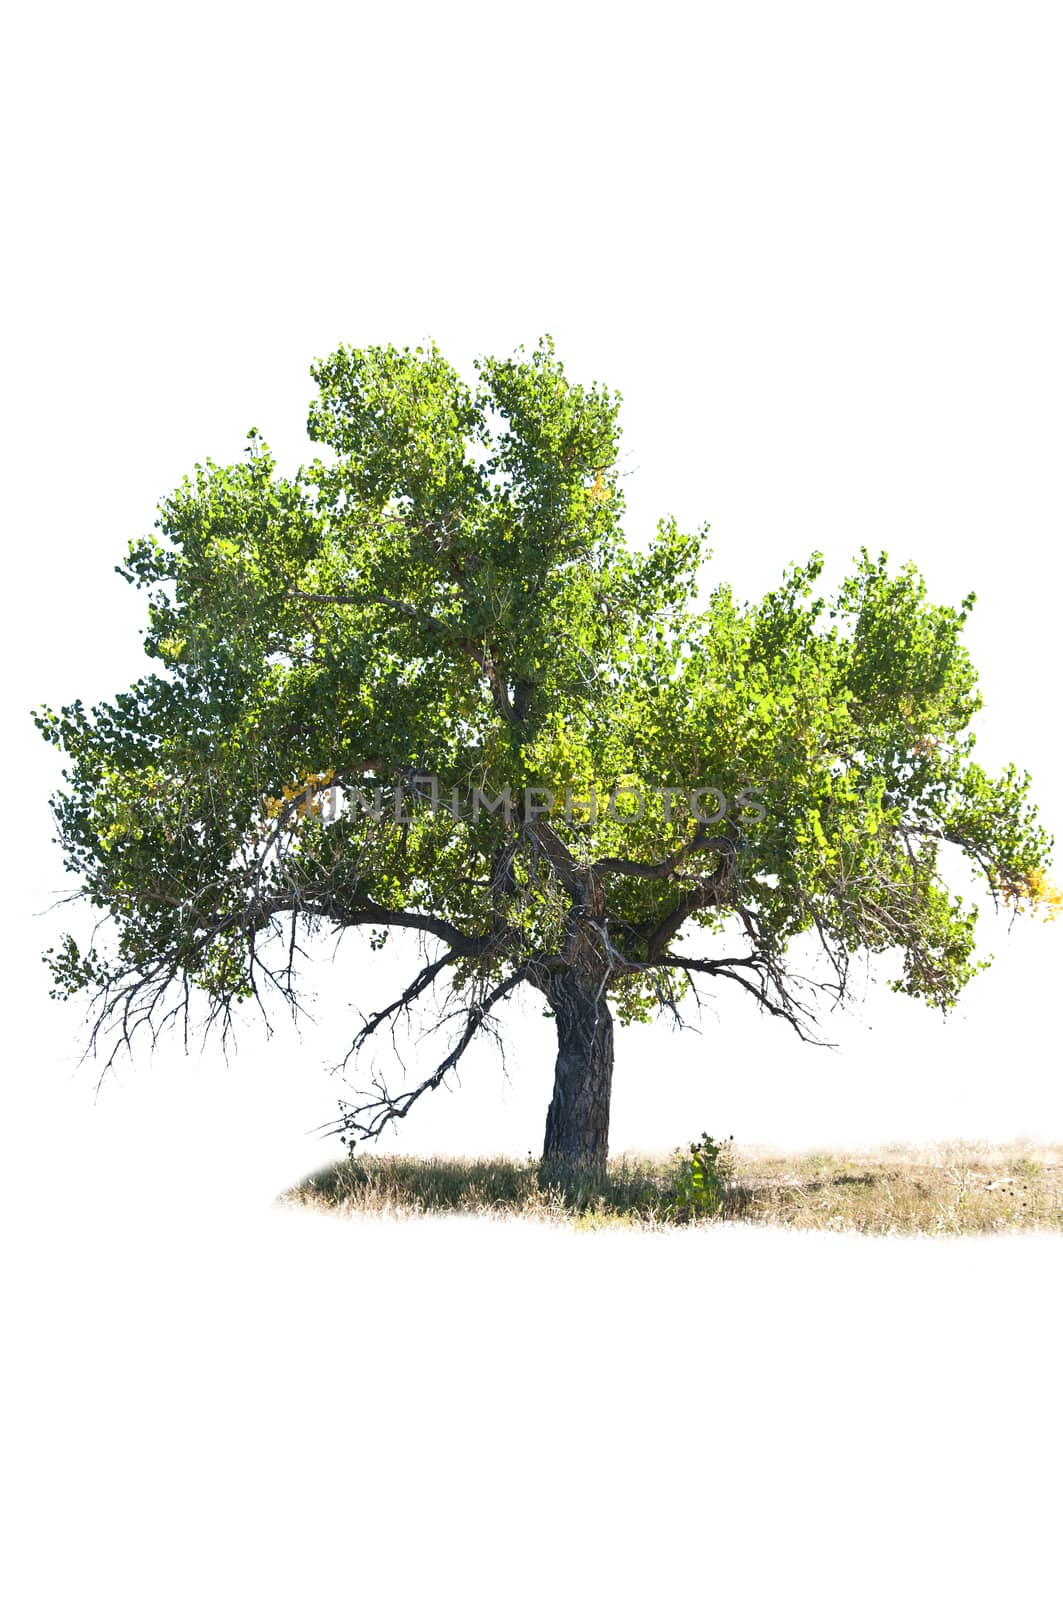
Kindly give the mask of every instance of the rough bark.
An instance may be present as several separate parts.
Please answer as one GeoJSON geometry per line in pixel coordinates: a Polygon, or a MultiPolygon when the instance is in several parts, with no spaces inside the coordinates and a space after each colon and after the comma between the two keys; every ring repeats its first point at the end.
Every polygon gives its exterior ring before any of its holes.
{"type": "Polygon", "coordinates": [[[553,1095],[547,1116],[543,1160],[588,1162],[603,1166],[607,1158],[610,1106],[614,1055],[612,1017],[605,997],[580,983],[571,970],[551,980],[546,992],[556,1019],[558,1044],[553,1095]]]}

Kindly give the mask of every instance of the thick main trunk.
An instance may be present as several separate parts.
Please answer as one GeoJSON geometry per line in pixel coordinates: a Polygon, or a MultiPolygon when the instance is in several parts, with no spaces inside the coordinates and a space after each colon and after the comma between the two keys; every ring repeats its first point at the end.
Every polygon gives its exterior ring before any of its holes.
{"type": "Polygon", "coordinates": [[[575,974],[567,972],[552,980],[546,993],[556,1017],[558,1044],[553,1095],[547,1116],[543,1158],[585,1161],[604,1164],[607,1157],[613,1062],[613,1023],[606,999],[578,983],[575,974]]]}

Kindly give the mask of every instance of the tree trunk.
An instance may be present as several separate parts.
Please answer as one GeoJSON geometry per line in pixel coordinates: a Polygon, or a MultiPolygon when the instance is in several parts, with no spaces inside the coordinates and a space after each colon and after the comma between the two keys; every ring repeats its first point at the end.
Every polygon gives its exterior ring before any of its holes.
{"type": "Polygon", "coordinates": [[[547,1116],[543,1160],[581,1161],[603,1166],[607,1158],[610,1106],[613,1066],[613,1023],[606,998],[581,985],[571,971],[551,980],[545,992],[556,1017],[558,1044],[553,1095],[547,1116]]]}

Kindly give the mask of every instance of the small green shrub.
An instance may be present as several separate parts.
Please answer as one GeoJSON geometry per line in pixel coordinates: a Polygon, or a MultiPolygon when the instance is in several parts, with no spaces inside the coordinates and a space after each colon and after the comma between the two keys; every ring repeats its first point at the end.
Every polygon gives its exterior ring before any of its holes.
{"type": "Polygon", "coordinates": [[[707,1133],[703,1133],[700,1141],[691,1143],[687,1157],[679,1149],[675,1153],[677,1168],[674,1180],[674,1192],[665,1200],[664,1211],[671,1221],[690,1222],[718,1214],[722,1208],[728,1185],[733,1175],[733,1135],[721,1144],[713,1140],[707,1133]]]}

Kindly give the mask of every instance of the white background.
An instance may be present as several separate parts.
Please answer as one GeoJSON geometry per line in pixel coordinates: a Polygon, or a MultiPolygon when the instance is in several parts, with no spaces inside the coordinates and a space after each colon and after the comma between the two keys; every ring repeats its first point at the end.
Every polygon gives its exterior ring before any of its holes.
{"type": "MultiPolygon", "coordinates": [[[[967,634],[987,704],[978,724],[982,763],[1030,768],[1046,826],[1059,833],[1063,786],[1057,732],[1061,400],[1060,37],[1055,7],[920,5],[566,7],[41,8],[9,25],[5,47],[4,689],[8,762],[4,1168],[15,1290],[16,1475],[26,1504],[17,1593],[71,1593],[69,1571],[84,1592],[292,1593],[297,1575],[358,1577],[378,1557],[401,1594],[408,1527],[434,1528],[435,1574],[532,1573],[523,1539],[593,1540],[619,1516],[602,1554],[561,1559],[558,1591],[735,1571],[755,1594],[769,1571],[831,1583],[841,1571],[927,1593],[1039,1573],[1038,1442],[1060,1403],[1040,1365],[1055,1243],[947,1247],[811,1240],[587,1241],[579,1269],[516,1229],[504,1251],[484,1229],[345,1232],[260,1217],[275,1191],[333,1153],[308,1132],[332,1114],[340,1085],[323,1070],[402,964],[374,966],[352,941],[316,975],[319,1029],[247,1035],[235,1063],[168,1050],[96,1088],[91,1066],[77,1071],[77,1014],[52,1005],[39,955],[64,924],[44,911],[66,885],[45,806],[60,767],[29,723],[31,705],[107,699],[143,670],[141,600],[112,570],[193,462],[235,460],[255,424],[290,471],[305,454],[310,362],[339,344],[436,342],[460,369],[551,332],[571,377],[621,390],[629,532],[641,541],[663,515],[712,524],[713,575],[753,598],[816,548],[839,582],[861,544],[919,563],[935,600],[980,596],[967,634]],[[720,1407],[730,1448],[710,1488],[683,1459],[720,1407]],[[633,1355],[618,1295],[631,1279],[661,1311],[633,1355]],[[358,1284],[392,1309],[367,1332],[358,1284]],[[787,1317],[766,1287],[766,1262],[796,1309],[787,1317]],[[964,1546],[954,1521],[979,1505],[979,1525],[964,1546]],[[260,1529],[289,1530],[285,1567],[260,1529]],[[67,1550],[45,1557],[56,1526],[73,1530],[67,1550]],[[483,1327],[495,1355],[454,1340],[483,1327]],[[422,1280],[442,1312],[425,1322],[422,1280]]],[[[902,1138],[1063,1136],[1056,1007],[1063,922],[1004,930],[987,909],[984,944],[998,956],[948,1021],[873,988],[856,1016],[827,1022],[836,1052],[809,1050],[725,996],[687,1036],[659,1028],[619,1034],[612,1148],[666,1149],[702,1131],[794,1146],[902,1138]]],[[[514,1018],[507,1082],[490,1047],[402,1133],[400,1148],[472,1153],[536,1148],[550,1091],[549,1028],[532,1004],[514,1018]]]]}

